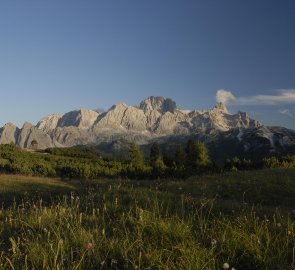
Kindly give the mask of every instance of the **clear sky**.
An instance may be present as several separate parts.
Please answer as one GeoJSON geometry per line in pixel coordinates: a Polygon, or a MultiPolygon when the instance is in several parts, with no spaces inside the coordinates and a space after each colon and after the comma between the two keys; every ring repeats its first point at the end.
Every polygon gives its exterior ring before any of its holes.
{"type": "Polygon", "coordinates": [[[281,125],[295,129],[295,0],[276,1],[266,0],[209,0],[203,1],[191,0],[86,0],[52,0],[48,1],[32,0],[0,1],[0,123],[13,122],[21,126],[25,120],[35,123],[42,117],[50,113],[62,113],[82,107],[107,109],[113,104],[122,101],[130,105],[136,105],[143,99],[151,95],[159,95],[176,100],[178,106],[184,109],[206,109],[215,105],[217,90],[225,89],[219,92],[218,100],[226,101],[231,112],[248,111],[253,117],[271,125],[281,125]]]}

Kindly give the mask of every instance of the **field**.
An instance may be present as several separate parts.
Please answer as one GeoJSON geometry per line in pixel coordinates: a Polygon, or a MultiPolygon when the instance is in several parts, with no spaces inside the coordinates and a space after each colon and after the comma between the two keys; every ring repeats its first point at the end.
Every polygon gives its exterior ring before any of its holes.
{"type": "Polygon", "coordinates": [[[64,181],[56,179],[9,175],[0,175],[0,201],[2,205],[0,212],[0,269],[159,269],[295,269],[295,170],[274,169],[268,170],[229,173],[221,175],[197,176],[182,181],[170,180],[130,181],[124,180],[72,180],[64,181]]]}

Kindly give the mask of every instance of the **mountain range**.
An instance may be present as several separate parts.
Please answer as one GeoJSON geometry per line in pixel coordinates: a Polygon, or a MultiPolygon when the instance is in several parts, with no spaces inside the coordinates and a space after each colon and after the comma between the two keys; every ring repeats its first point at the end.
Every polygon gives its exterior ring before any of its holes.
{"type": "Polygon", "coordinates": [[[236,156],[234,155],[249,157],[264,155],[282,155],[295,153],[295,131],[281,127],[269,127],[254,119],[250,118],[248,114],[240,111],[234,114],[230,114],[224,103],[217,104],[214,108],[207,110],[200,110],[184,111],[177,107],[176,102],[168,98],[152,96],[144,100],[137,106],[129,106],[124,103],[118,103],[105,112],[99,112],[94,110],[82,109],[64,114],[55,114],[49,115],[40,120],[36,126],[26,122],[21,129],[11,123],[4,125],[0,130],[0,144],[13,143],[23,148],[31,148],[33,140],[37,144],[39,149],[43,149],[51,147],[68,147],[84,145],[93,145],[107,152],[120,152],[128,142],[132,141],[144,146],[156,141],[168,147],[177,143],[182,143],[189,138],[194,138],[206,143],[214,155],[220,159],[225,157],[236,156]]]}

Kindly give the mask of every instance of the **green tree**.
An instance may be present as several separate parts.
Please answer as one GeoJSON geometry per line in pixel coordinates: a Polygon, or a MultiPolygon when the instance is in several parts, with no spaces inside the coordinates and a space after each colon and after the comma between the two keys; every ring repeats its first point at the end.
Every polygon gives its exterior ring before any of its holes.
{"type": "Polygon", "coordinates": [[[188,167],[193,170],[203,171],[208,169],[211,164],[211,162],[209,156],[208,150],[205,144],[200,142],[195,141],[190,139],[187,144],[186,149],[186,159],[188,167]]]}
{"type": "Polygon", "coordinates": [[[204,143],[200,143],[200,142],[196,144],[197,155],[196,164],[198,168],[205,168],[209,166],[210,166],[211,162],[209,156],[208,150],[204,143]]]}
{"type": "Polygon", "coordinates": [[[175,150],[174,157],[174,161],[177,169],[184,169],[185,167],[186,158],[186,154],[182,146],[180,145],[178,145],[175,150]]]}
{"type": "Polygon", "coordinates": [[[186,146],[186,162],[188,167],[192,169],[195,169],[197,164],[196,165],[197,155],[197,142],[195,140],[189,139],[186,146]]]}
{"type": "Polygon", "coordinates": [[[152,144],[150,151],[150,159],[151,163],[152,163],[159,159],[161,155],[160,150],[158,143],[156,143],[156,142],[152,144]]]}
{"type": "Polygon", "coordinates": [[[163,175],[165,172],[166,167],[162,156],[160,150],[158,143],[153,143],[151,147],[150,154],[150,161],[152,168],[153,176],[158,177],[163,176],[163,175]]]}
{"type": "Polygon", "coordinates": [[[277,158],[273,156],[274,157],[264,158],[262,162],[264,167],[269,168],[278,168],[282,165],[281,164],[278,158],[277,158]]]}
{"type": "Polygon", "coordinates": [[[144,156],[140,148],[137,144],[133,143],[131,143],[129,152],[130,156],[131,165],[134,169],[139,170],[143,169],[145,166],[145,161],[144,156]]]}

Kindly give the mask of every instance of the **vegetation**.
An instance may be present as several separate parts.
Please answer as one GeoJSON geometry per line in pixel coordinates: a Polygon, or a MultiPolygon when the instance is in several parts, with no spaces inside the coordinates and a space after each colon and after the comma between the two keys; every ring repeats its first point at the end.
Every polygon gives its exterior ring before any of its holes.
{"type": "Polygon", "coordinates": [[[128,181],[117,180],[65,181],[42,178],[8,175],[0,175],[0,195],[3,205],[0,211],[0,269],[198,269],[226,269],[227,264],[233,269],[294,269],[295,229],[295,214],[293,208],[295,204],[295,170],[269,169],[266,170],[228,173],[221,175],[212,175],[193,177],[183,181],[154,180],[128,181]]]}
{"type": "Polygon", "coordinates": [[[258,163],[253,163],[251,160],[241,159],[237,157],[230,160],[226,160],[224,167],[217,167],[212,160],[208,151],[205,145],[196,141],[189,140],[185,148],[180,145],[176,146],[173,154],[168,156],[161,153],[159,145],[155,143],[151,146],[149,158],[145,158],[139,146],[133,143],[129,146],[129,155],[123,160],[108,158],[102,158],[100,154],[93,148],[53,148],[33,153],[22,150],[14,145],[0,145],[0,173],[17,174],[32,176],[59,177],[66,179],[95,179],[103,177],[112,178],[136,179],[179,178],[186,178],[193,175],[199,175],[217,173],[228,171],[249,170],[267,168],[286,168],[290,169],[295,168],[295,156],[287,156],[282,158],[270,157],[264,159],[258,163]]]}

